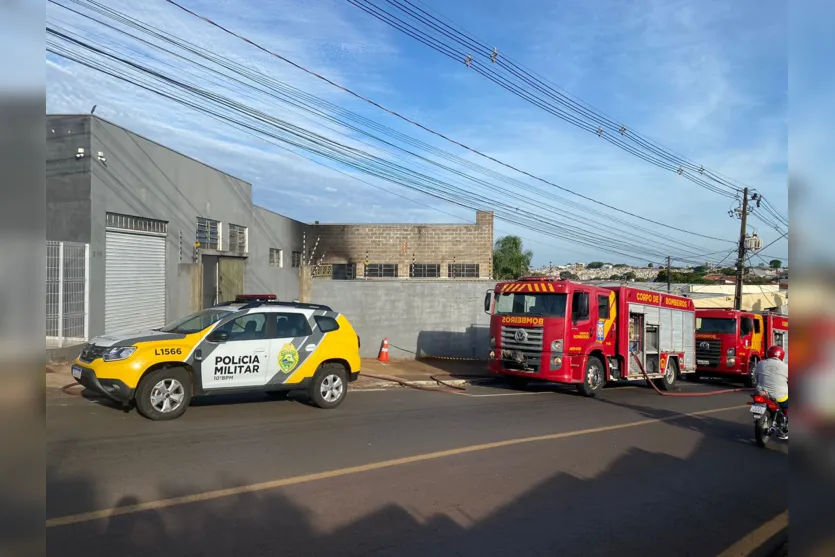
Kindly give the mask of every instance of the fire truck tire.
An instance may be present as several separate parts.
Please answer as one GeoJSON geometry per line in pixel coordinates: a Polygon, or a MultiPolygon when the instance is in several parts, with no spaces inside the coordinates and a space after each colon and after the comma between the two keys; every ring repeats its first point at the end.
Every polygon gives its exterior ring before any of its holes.
{"type": "Polygon", "coordinates": [[[756,374],[756,370],[758,365],[758,361],[756,357],[750,359],[748,373],[745,380],[745,386],[751,388],[756,387],[757,383],[756,374]]]}
{"type": "Polygon", "coordinates": [[[605,369],[601,360],[594,356],[588,357],[583,383],[577,385],[577,389],[580,394],[587,397],[595,397],[605,383],[605,369]]]}
{"type": "Polygon", "coordinates": [[[678,362],[674,359],[671,358],[667,366],[667,370],[665,377],[656,380],[656,384],[661,390],[668,391],[672,390],[676,383],[679,373],[678,362]]]}

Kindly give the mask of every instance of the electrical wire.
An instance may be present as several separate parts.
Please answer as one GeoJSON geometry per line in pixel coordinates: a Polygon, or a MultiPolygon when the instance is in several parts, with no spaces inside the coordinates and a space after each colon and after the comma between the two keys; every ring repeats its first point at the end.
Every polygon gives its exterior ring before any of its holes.
{"type": "MultiPolygon", "coordinates": [[[[378,169],[378,174],[386,177],[397,183],[399,183],[408,187],[414,187],[414,184],[403,183],[403,174],[398,175],[384,172],[380,174],[378,169]]],[[[459,204],[465,206],[469,206],[465,203],[461,203],[461,195],[454,195],[450,196],[448,193],[445,195],[438,195],[437,191],[432,192],[428,192],[431,194],[442,199],[445,199],[459,204]]],[[[355,168],[359,168],[364,170],[368,170],[365,168],[361,165],[357,165],[356,161],[352,161],[349,159],[341,158],[343,159],[337,159],[342,162],[354,167],[355,168]]],[[[69,53],[60,51],[55,49],[55,44],[50,44],[50,50],[55,53],[63,55],[67,55],[69,53]]],[[[526,217],[520,220],[524,221],[528,221],[529,227],[532,223],[535,227],[536,225],[535,219],[531,219],[526,217]]],[[[120,77],[125,78],[111,71],[105,71],[116,77],[120,77]]],[[[164,95],[178,101],[182,102],[182,99],[179,99],[170,95],[164,95]]],[[[94,65],[89,64],[89,61],[86,61],[88,65],[96,69],[102,70],[102,68],[98,68],[94,65]]],[[[510,220],[513,222],[519,224],[519,217],[510,220]]],[[[617,250],[613,250],[614,252],[619,253],[623,255],[630,255],[617,250]]],[[[539,231],[547,233],[552,231],[548,230],[543,230],[540,227],[539,231]]],[[[159,77],[165,77],[160,75],[158,72],[153,72],[159,77]]],[[[137,67],[138,65],[134,63],[129,64],[134,67],[137,67]]],[[[200,109],[201,107],[192,104],[193,107],[200,109]]],[[[169,83],[174,81],[169,78],[168,79],[169,83]]],[[[146,84],[145,88],[153,91],[153,89],[149,89],[146,84]]],[[[314,152],[322,153],[322,151],[318,151],[314,150],[314,152]]],[[[259,132],[265,132],[261,129],[258,129],[259,132]]],[[[156,91],[156,92],[164,94],[164,92],[156,91]]],[[[420,191],[426,192],[426,188],[420,191]]],[[[51,31],[52,34],[55,34],[55,31],[51,31]]],[[[216,113],[215,113],[216,116],[222,116],[216,113]]],[[[321,148],[321,143],[317,145],[321,148]]],[[[577,237],[572,240],[577,241],[577,237]]],[[[287,139],[282,137],[281,139],[285,140],[287,139]]],[[[297,142],[295,145],[300,146],[297,142]]],[[[585,243],[588,245],[592,245],[593,244],[585,243]]],[[[84,60],[80,60],[81,62],[85,62],[84,60]]],[[[560,233],[555,235],[560,236],[560,233]]],[[[196,91],[195,88],[191,90],[196,91]]],[[[387,169],[391,171],[391,168],[387,169]]],[[[599,245],[594,247],[600,247],[599,245]]],[[[647,252],[642,252],[645,254],[647,252]]]]}
{"type": "MultiPolygon", "coordinates": [[[[226,33],[239,39],[272,56],[324,82],[397,118],[481,157],[540,182],[544,183],[591,202],[626,215],[674,230],[717,241],[733,243],[732,241],[686,230],[650,219],[614,206],[546,180],[466,145],[382,105],[299,64],[282,55],[275,52],[244,36],[228,29],[206,17],[172,0],[164,0],[170,4],[191,15],[204,21],[226,33]]],[[[99,3],[88,0],[90,4],[101,6],[99,3]]]]}
{"type": "Polygon", "coordinates": [[[504,63],[506,56],[475,40],[434,17],[408,1],[386,0],[388,4],[419,24],[429,27],[430,31],[423,30],[368,0],[346,0],[352,5],[458,62],[462,63],[515,94],[590,133],[594,133],[636,156],[661,167],[687,177],[695,183],[715,193],[732,198],[739,193],[740,189],[701,166],[662,148],[640,135],[631,133],[630,129],[607,118],[601,118],[588,109],[538,80],[517,66],[504,63]],[[468,50],[467,54],[456,49],[449,40],[468,50]],[[496,68],[504,70],[511,75],[505,78],[496,68]],[[481,64],[478,55],[490,62],[481,64]],[[717,184],[712,185],[701,178],[707,178],[717,184]],[[700,177],[692,176],[687,170],[696,172],[700,177]],[[520,86],[513,78],[524,82],[520,86]]]}

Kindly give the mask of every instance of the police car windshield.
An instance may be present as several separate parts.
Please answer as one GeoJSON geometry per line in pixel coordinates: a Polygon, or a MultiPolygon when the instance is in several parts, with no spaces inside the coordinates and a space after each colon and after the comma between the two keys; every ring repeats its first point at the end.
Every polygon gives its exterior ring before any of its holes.
{"type": "Polygon", "coordinates": [[[734,319],[730,318],[698,318],[696,333],[702,333],[725,334],[735,334],[736,330],[736,323],[734,319]]]}
{"type": "Polygon", "coordinates": [[[193,334],[204,330],[224,317],[229,314],[229,310],[207,309],[196,313],[192,314],[174,322],[160,329],[163,332],[186,334],[193,334]]]}
{"type": "Polygon", "coordinates": [[[553,317],[565,317],[567,295],[563,293],[501,293],[497,296],[494,313],[498,315],[519,314],[553,317]]]}

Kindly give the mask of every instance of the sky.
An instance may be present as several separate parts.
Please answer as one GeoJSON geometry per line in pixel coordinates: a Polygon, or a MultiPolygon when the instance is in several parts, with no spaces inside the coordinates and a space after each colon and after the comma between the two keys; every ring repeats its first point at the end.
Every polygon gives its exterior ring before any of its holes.
{"type": "MultiPolygon", "coordinates": [[[[343,0],[181,1],[186,7],[354,91],[477,150],[545,180],[629,212],[727,242],[681,233],[606,209],[501,166],[406,123],[243,42],[161,0],[138,2],[111,0],[106,5],[248,67],[257,74],[291,86],[463,159],[520,181],[518,188],[494,181],[492,197],[516,208],[495,223],[496,235],[517,234],[534,254],[534,265],[596,260],[640,264],[661,262],[661,254],[731,265],[740,222],[727,214],[738,204],[632,155],[502,89],[462,63],[452,61],[343,0]],[[521,196],[540,200],[540,211],[568,221],[579,237],[564,239],[525,227],[514,216],[532,205],[521,196]],[[611,249],[600,237],[640,244],[639,250],[611,249]]],[[[687,159],[759,190],[781,214],[788,215],[787,9],[782,1],[728,2],[723,0],[549,1],[414,0],[414,4],[443,16],[596,110],[687,159]]],[[[322,159],[319,164],[288,151],[288,145],[251,133],[50,53],[46,58],[47,113],[88,113],[95,104],[97,115],[252,183],[254,203],[304,222],[474,222],[474,211],[322,159]]],[[[111,22],[70,0],[47,3],[47,25],[102,44],[264,113],[465,188],[478,208],[492,209],[489,196],[470,180],[375,142],[340,124],[309,116],[255,89],[166,55],[58,7],[56,2],[111,22]]],[[[764,260],[788,256],[788,242],[772,227],[751,217],[748,232],[757,232],[766,245],[764,260]]],[[[393,11],[385,0],[374,2],[393,11]]]]}

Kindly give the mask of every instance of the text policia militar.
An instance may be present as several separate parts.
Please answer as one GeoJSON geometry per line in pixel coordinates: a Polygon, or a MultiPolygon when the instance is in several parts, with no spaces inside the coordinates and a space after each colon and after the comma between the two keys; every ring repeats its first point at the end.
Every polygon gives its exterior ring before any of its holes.
{"type": "Polygon", "coordinates": [[[214,380],[221,380],[232,379],[236,375],[243,374],[258,373],[261,362],[259,356],[255,355],[244,355],[240,356],[216,356],[214,366],[214,380]]]}

